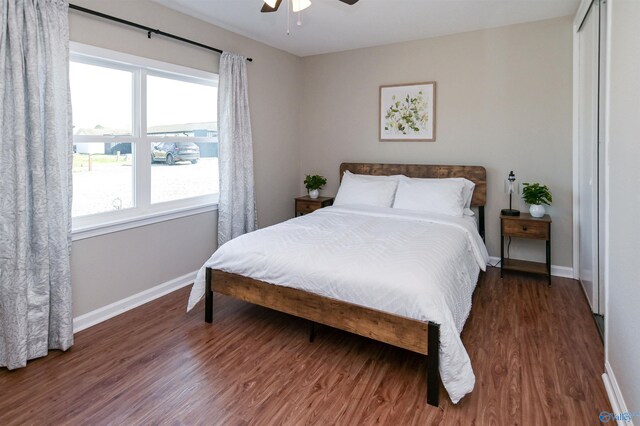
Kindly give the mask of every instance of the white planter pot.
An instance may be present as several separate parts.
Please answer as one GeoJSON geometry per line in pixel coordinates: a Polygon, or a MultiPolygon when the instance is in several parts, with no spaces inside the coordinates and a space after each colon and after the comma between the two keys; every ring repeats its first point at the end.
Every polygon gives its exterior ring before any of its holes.
{"type": "Polygon", "coordinates": [[[319,191],[318,189],[314,189],[309,191],[309,197],[312,199],[317,199],[319,196],[319,191]]]}
{"type": "Polygon", "coordinates": [[[530,206],[529,210],[532,217],[539,218],[543,217],[545,214],[545,209],[544,205],[537,205],[533,204],[535,205],[530,205],[530,206]]]}

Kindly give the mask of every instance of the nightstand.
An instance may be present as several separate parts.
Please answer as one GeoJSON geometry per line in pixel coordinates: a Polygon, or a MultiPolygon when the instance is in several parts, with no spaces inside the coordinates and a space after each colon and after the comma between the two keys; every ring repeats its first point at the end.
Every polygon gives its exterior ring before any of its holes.
{"type": "Polygon", "coordinates": [[[547,214],[541,218],[535,218],[527,213],[523,213],[519,216],[500,216],[501,224],[501,278],[503,275],[503,270],[509,270],[543,274],[547,276],[549,287],[551,284],[551,219],[547,214]],[[514,237],[546,241],[546,263],[533,262],[515,259],[505,259],[504,254],[504,245],[505,237],[514,237]]]}
{"type": "Polygon", "coordinates": [[[321,208],[333,205],[334,197],[319,197],[315,199],[310,198],[309,195],[295,198],[295,216],[297,216],[310,213],[321,208]]]}

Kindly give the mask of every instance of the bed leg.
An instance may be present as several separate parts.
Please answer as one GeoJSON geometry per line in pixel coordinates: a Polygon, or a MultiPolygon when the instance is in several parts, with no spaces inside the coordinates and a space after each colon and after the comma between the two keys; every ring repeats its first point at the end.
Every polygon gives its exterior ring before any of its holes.
{"type": "Polygon", "coordinates": [[[483,241],[485,241],[485,208],[484,206],[480,206],[479,205],[478,210],[479,215],[478,222],[479,233],[483,241]]]}
{"type": "Polygon", "coordinates": [[[210,268],[206,268],[205,281],[205,322],[212,323],[213,319],[213,302],[212,279],[212,271],[210,268]]]}
{"type": "Polygon", "coordinates": [[[440,325],[429,321],[428,326],[428,344],[427,367],[427,401],[429,405],[439,407],[440,372],[439,374],[439,349],[440,325]]]}
{"type": "Polygon", "coordinates": [[[311,343],[314,342],[315,336],[315,322],[311,321],[310,323],[309,332],[309,340],[311,343]]]}

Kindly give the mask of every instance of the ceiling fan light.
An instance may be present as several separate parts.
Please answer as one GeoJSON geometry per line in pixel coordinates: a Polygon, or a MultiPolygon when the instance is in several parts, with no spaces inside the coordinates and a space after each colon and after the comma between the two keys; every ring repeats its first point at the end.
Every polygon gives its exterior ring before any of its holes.
{"type": "Polygon", "coordinates": [[[269,7],[274,8],[277,2],[277,0],[264,0],[264,4],[265,2],[269,7]]]}
{"type": "Polygon", "coordinates": [[[311,5],[311,1],[309,0],[291,0],[292,2],[292,11],[295,13],[303,10],[307,8],[311,5]]]}

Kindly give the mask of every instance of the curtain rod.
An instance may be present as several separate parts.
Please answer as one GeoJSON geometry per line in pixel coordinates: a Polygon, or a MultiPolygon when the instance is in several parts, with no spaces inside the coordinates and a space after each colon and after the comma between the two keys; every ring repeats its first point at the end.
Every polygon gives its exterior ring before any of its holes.
{"type": "MultiPolygon", "coordinates": [[[[90,9],[78,6],[73,4],[69,4],[69,8],[78,11],[110,20],[146,31],[149,39],[152,33],[174,39],[186,43],[219,53],[223,53],[223,50],[216,48],[197,42],[156,29],[149,27],[130,21],[106,14],[90,9]]],[[[247,61],[253,62],[253,58],[247,58],[247,61]]]]}

